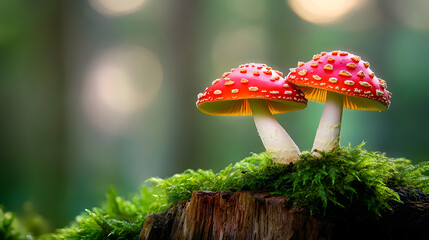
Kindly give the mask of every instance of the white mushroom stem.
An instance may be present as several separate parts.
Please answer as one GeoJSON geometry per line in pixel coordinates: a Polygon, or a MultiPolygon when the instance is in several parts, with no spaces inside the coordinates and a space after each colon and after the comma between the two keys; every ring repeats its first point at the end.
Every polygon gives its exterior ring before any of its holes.
{"type": "Polygon", "coordinates": [[[281,125],[275,119],[266,103],[265,100],[250,99],[252,100],[248,100],[251,108],[255,124],[257,128],[260,137],[266,150],[270,155],[274,162],[278,163],[287,164],[291,162],[295,162],[299,160],[300,151],[298,147],[291,138],[281,125]]]}
{"type": "MultiPolygon", "coordinates": [[[[316,149],[320,151],[327,152],[331,152],[335,147],[339,146],[342,115],[343,105],[343,95],[331,91],[327,91],[325,105],[315,138],[312,150],[314,151],[316,149]]],[[[317,152],[313,155],[320,156],[317,152]]]]}

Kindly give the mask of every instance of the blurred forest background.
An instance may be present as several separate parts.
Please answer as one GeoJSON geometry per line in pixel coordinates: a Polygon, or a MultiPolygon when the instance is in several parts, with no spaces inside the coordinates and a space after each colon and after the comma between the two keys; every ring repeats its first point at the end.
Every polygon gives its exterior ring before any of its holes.
{"type": "MultiPolygon", "coordinates": [[[[389,157],[405,157],[416,162],[428,160],[429,86],[429,1],[425,0],[215,0],[75,0],[71,1],[43,0],[36,1],[1,0],[0,7],[0,203],[6,210],[21,213],[36,211],[50,221],[53,227],[63,226],[86,208],[100,205],[111,184],[123,195],[138,191],[144,180],[152,176],[167,177],[189,168],[218,170],[251,154],[264,151],[251,117],[216,117],[203,114],[195,107],[196,96],[226,71],[248,62],[261,62],[285,73],[299,61],[309,61],[315,53],[340,49],[357,54],[370,63],[377,76],[386,80],[393,97],[390,109],[383,112],[344,111],[341,144],[354,146],[366,140],[366,149],[386,152],[389,157]]],[[[307,109],[275,116],[302,150],[310,150],[323,107],[321,103],[309,102],[307,109]]]]}

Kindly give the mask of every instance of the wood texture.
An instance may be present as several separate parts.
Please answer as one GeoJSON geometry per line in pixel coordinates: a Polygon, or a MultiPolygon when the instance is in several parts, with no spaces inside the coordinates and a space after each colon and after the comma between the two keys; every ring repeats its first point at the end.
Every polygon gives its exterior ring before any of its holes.
{"type": "Polygon", "coordinates": [[[344,211],[334,216],[330,216],[323,218],[314,217],[304,213],[301,209],[294,207],[288,198],[272,196],[268,193],[248,192],[250,191],[238,192],[221,191],[217,192],[208,192],[201,191],[194,192],[190,201],[184,201],[171,207],[162,213],[148,215],[140,235],[140,239],[287,239],[378,239],[429,239],[429,198],[425,194],[423,200],[405,199],[404,204],[395,204],[394,211],[388,213],[380,219],[368,218],[354,211],[344,211]]]}

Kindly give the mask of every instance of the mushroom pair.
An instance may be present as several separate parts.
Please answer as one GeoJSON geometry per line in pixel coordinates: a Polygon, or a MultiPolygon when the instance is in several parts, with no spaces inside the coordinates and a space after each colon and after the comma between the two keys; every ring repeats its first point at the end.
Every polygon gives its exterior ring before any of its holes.
{"type": "Polygon", "coordinates": [[[274,70],[264,64],[246,64],[225,73],[220,79],[216,79],[208,89],[198,95],[197,106],[201,112],[213,115],[252,115],[262,141],[267,151],[275,162],[285,164],[298,161],[300,152],[298,147],[283,128],[275,119],[272,114],[283,113],[302,109],[306,107],[308,99],[315,101],[325,102],[325,106],[314,141],[313,150],[329,152],[339,145],[342,113],[343,108],[358,110],[375,110],[380,111],[385,110],[389,107],[391,93],[386,90],[386,81],[377,78],[369,68],[369,63],[361,60],[358,56],[342,51],[333,51],[329,53],[324,52],[313,56],[313,60],[306,63],[300,61],[297,68],[292,69],[286,79],[282,77],[282,73],[274,70]]]}

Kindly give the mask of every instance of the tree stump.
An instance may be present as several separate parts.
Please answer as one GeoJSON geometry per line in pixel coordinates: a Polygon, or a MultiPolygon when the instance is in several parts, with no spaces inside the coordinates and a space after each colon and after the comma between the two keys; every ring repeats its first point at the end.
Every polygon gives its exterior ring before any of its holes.
{"type": "Polygon", "coordinates": [[[245,191],[239,192],[222,191],[216,192],[195,191],[190,201],[184,201],[172,206],[160,214],[148,214],[139,239],[295,239],[395,239],[429,239],[429,196],[423,194],[410,196],[409,191],[399,192],[404,203],[393,204],[393,210],[376,219],[359,213],[354,210],[344,210],[332,216],[320,217],[311,216],[301,209],[296,207],[288,198],[272,196],[270,193],[245,191]]]}

